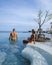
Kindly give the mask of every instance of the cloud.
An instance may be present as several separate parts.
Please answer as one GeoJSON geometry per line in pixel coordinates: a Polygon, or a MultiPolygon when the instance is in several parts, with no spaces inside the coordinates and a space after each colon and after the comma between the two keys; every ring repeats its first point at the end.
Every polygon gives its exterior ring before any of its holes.
{"type": "Polygon", "coordinates": [[[50,10],[51,12],[52,8],[51,5],[52,7],[52,0],[39,0],[39,1],[41,4],[41,8],[45,10],[50,10]]]}
{"type": "Polygon", "coordinates": [[[13,9],[9,8],[0,8],[1,11],[3,11],[2,14],[3,12],[9,14],[10,15],[14,15],[22,17],[27,17],[25,18],[30,17],[34,17],[36,14],[37,13],[35,9],[31,8],[32,9],[28,8],[23,8],[15,9],[11,8],[13,9]]]}
{"type": "Polygon", "coordinates": [[[34,18],[36,17],[39,10],[40,9],[42,9],[43,13],[44,11],[45,10],[50,10],[52,13],[52,6],[51,8],[52,4],[52,0],[7,0],[6,2],[3,0],[0,4],[1,4],[0,9],[0,22],[1,20],[0,25],[1,23],[0,27],[4,28],[5,26],[5,28],[8,27],[8,29],[11,25],[11,27],[15,26],[13,27],[17,26],[15,27],[20,26],[32,26],[33,28],[33,26],[37,27],[37,23],[35,23],[34,18]]]}
{"type": "Polygon", "coordinates": [[[2,22],[6,22],[6,24],[9,23],[10,24],[11,22],[13,26],[13,24],[16,25],[16,23],[23,25],[24,23],[24,25],[27,24],[31,25],[31,23],[33,20],[33,19],[36,15],[36,10],[35,10],[31,8],[32,9],[27,8],[15,9],[12,8],[12,9],[7,8],[9,9],[4,8],[0,8],[1,12],[0,14],[1,16],[1,20],[2,22]]]}

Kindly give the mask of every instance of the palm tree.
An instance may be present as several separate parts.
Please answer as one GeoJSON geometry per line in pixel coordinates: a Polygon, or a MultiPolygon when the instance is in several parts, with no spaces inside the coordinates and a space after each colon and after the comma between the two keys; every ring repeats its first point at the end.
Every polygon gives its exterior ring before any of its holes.
{"type": "Polygon", "coordinates": [[[47,10],[45,13],[45,15],[43,14],[41,10],[39,10],[37,18],[33,19],[35,20],[36,23],[37,21],[39,28],[38,26],[38,31],[39,35],[41,35],[42,29],[43,24],[47,21],[47,22],[52,19],[52,14],[49,14],[47,10]]]}

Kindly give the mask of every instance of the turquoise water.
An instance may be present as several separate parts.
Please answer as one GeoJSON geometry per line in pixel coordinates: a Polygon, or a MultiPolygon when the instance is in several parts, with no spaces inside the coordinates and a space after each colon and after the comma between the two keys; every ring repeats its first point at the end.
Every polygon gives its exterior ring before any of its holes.
{"type": "MultiPolygon", "coordinates": [[[[32,33],[17,33],[18,35],[18,39],[15,44],[11,44],[10,40],[9,42],[9,37],[10,33],[5,33],[7,32],[3,33],[5,32],[1,33],[0,34],[0,65],[30,65],[30,64],[29,60],[28,60],[23,57],[22,56],[21,54],[22,50],[27,46],[23,44],[23,39],[27,39],[30,35],[32,33]]],[[[44,43],[51,46],[52,41],[51,43],[50,41],[50,45],[47,41],[47,43],[44,43]]],[[[47,36],[52,38],[52,36],[51,35],[47,35],[47,36]]]]}
{"type": "Polygon", "coordinates": [[[30,64],[29,60],[28,60],[23,57],[22,58],[21,51],[25,48],[26,44],[25,46],[22,41],[24,40],[22,39],[27,39],[28,35],[31,35],[28,33],[29,34],[25,33],[18,33],[18,39],[15,44],[11,44],[9,40],[9,33],[0,33],[0,65],[30,65],[30,64]]]}

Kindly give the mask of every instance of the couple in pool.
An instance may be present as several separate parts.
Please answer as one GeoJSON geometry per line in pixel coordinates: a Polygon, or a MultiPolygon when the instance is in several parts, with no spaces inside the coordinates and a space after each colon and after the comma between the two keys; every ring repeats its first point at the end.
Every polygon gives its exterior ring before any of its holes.
{"type": "MultiPolygon", "coordinates": [[[[35,33],[34,29],[32,29],[32,33],[30,37],[26,40],[23,40],[23,43],[33,43],[31,42],[35,43],[35,33]]],[[[13,30],[10,34],[9,39],[10,40],[15,42],[18,38],[17,34],[14,28],[13,30]]]]}

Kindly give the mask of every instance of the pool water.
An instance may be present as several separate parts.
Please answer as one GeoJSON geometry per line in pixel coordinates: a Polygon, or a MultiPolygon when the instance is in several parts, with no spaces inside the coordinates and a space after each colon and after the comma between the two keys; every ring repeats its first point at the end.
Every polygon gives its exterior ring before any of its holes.
{"type": "Polygon", "coordinates": [[[23,57],[22,58],[21,52],[25,47],[26,45],[23,44],[23,39],[27,39],[29,33],[30,36],[29,32],[28,34],[26,33],[18,33],[18,41],[17,39],[16,43],[12,44],[11,43],[9,40],[9,34],[11,33],[0,33],[0,65],[30,65],[30,64],[29,60],[28,60],[23,57]]]}
{"type": "MultiPolygon", "coordinates": [[[[5,32],[6,33],[2,32],[4,33],[0,33],[0,65],[30,65],[30,61],[23,57],[21,53],[22,51],[26,46],[27,45],[23,44],[23,40],[28,38],[31,34],[32,33],[17,33],[18,37],[18,41],[17,39],[16,43],[12,44],[9,40],[9,37],[10,33],[8,32],[9,33],[5,32]]],[[[52,46],[52,42],[51,41],[49,45],[49,42],[48,42],[44,44],[51,46],[52,46]]],[[[52,36],[48,35],[46,36],[51,37],[52,40],[52,36]]]]}

